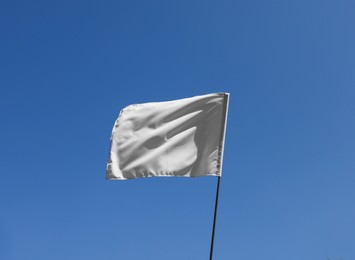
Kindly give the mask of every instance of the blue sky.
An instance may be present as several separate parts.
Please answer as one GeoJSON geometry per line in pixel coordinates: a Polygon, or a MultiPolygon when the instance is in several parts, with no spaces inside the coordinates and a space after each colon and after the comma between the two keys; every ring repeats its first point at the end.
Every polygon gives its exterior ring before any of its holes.
{"type": "Polygon", "coordinates": [[[249,1],[137,1],[16,1],[2,0],[0,4],[0,112],[1,118],[0,153],[0,259],[9,260],[34,259],[38,260],[155,259],[208,259],[213,215],[216,178],[208,177],[194,179],[166,178],[153,178],[119,182],[105,181],[105,173],[111,129],[120,109],[131,103],[169,100],[216,92],[230,92],[231,95],[214,255],[214,259],[273,260],[355,259],[355,187],[355,29],[354,2],[349,0],[249,1]]]}

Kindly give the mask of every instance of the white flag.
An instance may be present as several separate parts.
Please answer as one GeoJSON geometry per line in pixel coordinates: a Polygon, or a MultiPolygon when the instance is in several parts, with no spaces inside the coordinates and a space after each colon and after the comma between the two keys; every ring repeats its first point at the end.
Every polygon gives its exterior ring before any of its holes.
{"type": "Polygon", "coordinates": [[[106,175],[107,179],[121,180],[144,177],[161,176],[180,176],[184,177],[213,176],[221,176],[225,131],[229,93],[217,93],[165,102],[156,102],[133,105],[124,108],[116,121],[112,131],[110,153],[106,175]]]}

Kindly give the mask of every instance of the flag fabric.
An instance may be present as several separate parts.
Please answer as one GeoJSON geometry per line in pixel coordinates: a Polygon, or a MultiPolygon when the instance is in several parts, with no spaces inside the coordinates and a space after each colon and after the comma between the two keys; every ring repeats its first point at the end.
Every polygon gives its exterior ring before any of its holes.
{"type": "Polygon", "coordinates": [[[123,180],[143,177],[166,176],[196,177],[201,176],[222,176],[222,164],[229,93],[217,93],[164,102],[155,102],[132,105],[122,109],[112,131],[109,159],[107,166],[106,178],[112,180],[123,180]]]}

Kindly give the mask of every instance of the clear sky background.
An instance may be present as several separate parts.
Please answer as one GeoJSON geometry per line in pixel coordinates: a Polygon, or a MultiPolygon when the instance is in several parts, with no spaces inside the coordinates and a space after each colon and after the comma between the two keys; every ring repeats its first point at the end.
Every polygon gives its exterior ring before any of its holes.
{"type": "Polygon", "coordinates": [[[216,92],[230,92],[231,96],[214,256],[216,260],[252,260],[269,259],[276,260],[355,259],[355,2],[350,0],[246,1],[204,0],[154,1],[33,1],[1,0],[0,8],[0,260],[56,260],[203,259],[208,259],[213,215],[216,178],[154,178],[125,181],[105,181],[105,173],[111,130],[120,109],[131,103],[170,100],[216,92]]]}

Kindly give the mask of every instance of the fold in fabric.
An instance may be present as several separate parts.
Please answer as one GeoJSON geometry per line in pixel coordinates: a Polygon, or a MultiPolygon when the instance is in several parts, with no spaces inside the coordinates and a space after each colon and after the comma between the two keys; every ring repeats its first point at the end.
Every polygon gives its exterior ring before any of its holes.
{"type": "Polygon", "coordinates": [[[218,93],[164,102],[156,102],[133,105],[124,108],[116,121],[112,131],[110,153],[106,175],[107,179],[116,180],[123,180],[143,177],[166,176],[196,177],[201,176],[221,176],[222,159],[224,144],[224,137],[229,93],[218,93]]]}

